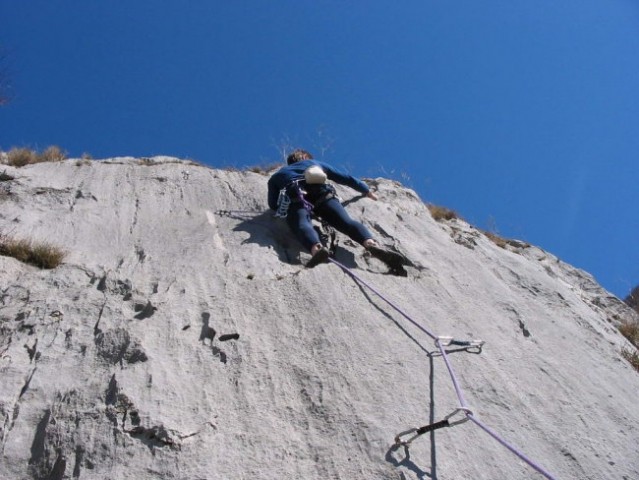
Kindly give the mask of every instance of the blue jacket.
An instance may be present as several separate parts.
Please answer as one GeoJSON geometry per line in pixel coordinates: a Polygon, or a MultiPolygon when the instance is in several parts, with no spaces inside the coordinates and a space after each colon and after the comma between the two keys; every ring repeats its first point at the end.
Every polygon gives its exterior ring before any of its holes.
{"type": "Polygon", "coordinates": [[[268,182],[268,204],[271,209],[277,210],[278,199],[280,190],[286,187],[294,180],[304,180],[304,173],[307,168],[316,165],[321,167],[327,175],[328,179],[337,183],[348,186],[365,195],[369,192],[369,188],[365,183],[358,179],[349,175],[343,174],[327,163],[315,160],[303,160],[290,165],[285,166],[272,175],[268,182]]]}

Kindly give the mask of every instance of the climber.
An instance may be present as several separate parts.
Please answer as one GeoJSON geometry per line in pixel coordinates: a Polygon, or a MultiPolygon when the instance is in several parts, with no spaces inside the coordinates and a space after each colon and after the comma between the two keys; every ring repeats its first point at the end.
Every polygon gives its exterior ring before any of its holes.
{"type": "Polygon", "coordinates": [[[388,264],[391,270],[403,270],[401,265],[406,264],[406,259],[400,254],[380,247],[367,228],[361,223],[351,218],[340,202],[332,185],[326,183],[326,179],[348,186],[373,200],[377,200],[377,196],[364,182],[349,175],[342,174],[327,163],[314,160],[310,153],[301,149],[296,149],[287,158],[287,164],[272,175],[268,182],[268,204],[271,209],[277,211],[276,216],[286,218],[289,227],[306,249],[310,251],[312,257],[306,266],[311,268],[328,260],[330,254],[327,248],[322,245],[319,235],[312,225],[312,213],[322,219],[337,230],[359,243],[375,257],[388,264]]]}

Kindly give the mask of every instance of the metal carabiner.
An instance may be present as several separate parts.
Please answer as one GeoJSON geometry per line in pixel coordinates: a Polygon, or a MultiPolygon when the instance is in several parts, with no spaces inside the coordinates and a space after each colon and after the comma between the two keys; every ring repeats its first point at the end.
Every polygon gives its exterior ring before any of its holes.
{"type": "Polygon", "coordinates": [[[467,341],[460,341],[456,340],[451,336],[440,336],[435,338],[435,342],[436,346],[446,347],[453,345],[469,348],[476,348],[480,350],[485,343],[485,340],[475,339],[467,341]]]}
{"type": "Polygon", "coordinates": [[[444,420],[448,421],[448,427],[458,425],[464,423],[469,420],[469,416],[473,414],[472,409],[465,407],[457,407],[454,411],[444,418],[444,420]],[[465,414],[464,418],[451,422],[449,419],[462,412],[465,414]]]}
{"type": "Polygon", "coordinates": [[[402,442],[401,437],[409,434],[417,432],[418,428],[412,428],[403,432],[402,432],[395,436],[395,444],[393,444],[397,447],[402,446],[406,446],[406,447],[415,439],[420,435],[416,434],[407,440],[403,441],[402,442]]]}
{"type": "Polygon", "coordinates": [[[450,336],[440,336],[435,338],[435,342],[436,346],[440,346],[441,345],[442,347],[449,346],[452,342],[454,337],[450,336]]]}

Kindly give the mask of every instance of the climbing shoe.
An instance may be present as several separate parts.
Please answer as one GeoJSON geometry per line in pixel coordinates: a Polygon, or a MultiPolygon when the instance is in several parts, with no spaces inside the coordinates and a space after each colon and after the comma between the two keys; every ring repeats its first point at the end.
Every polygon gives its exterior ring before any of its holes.
{"type": "Polygon", "coordinates": [[[306,268],[312,268],[316,266],[321,263],[326,263],[328,260],[330,255],[329,250],[323,247],[314,254],[306,265],[306,268]]]}

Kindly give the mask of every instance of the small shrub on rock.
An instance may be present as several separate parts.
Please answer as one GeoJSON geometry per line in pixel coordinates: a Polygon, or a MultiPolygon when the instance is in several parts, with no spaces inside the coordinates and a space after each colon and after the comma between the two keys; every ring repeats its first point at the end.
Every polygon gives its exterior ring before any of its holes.
{"type": "Polygon", "coordinates": [[[635,323],[623,323],[619,328],[620,333],[626,337],[632,344],[639,348],[639,324],[635,323]]]}
{"type": "Polygon", "coordinates": [[[43,151],[39,153],[31,149],[23,147],[17,148],[13,148],[6,154],[6,163],[11,166],[18,167],[22,167],[27,165],[45,162],[56,162],[64,160],[66,157],[66,152],[56,146],[49,146],[43,151]]]}
{"type": "Polygon", "coordinates": [[[269,164],[263,164],[246,167],[246,170],[255,173],[266,175],[277,168],[281,167],[281,163],[271,163],[269,164]]]}
{"type": "Polygon", "coordinates": [[[49,146],[42,152],[38,156],[38,162],[57,162],[62,161],[66,159],[66,152],[65,152],[57,146],[49,146]]]}
{"type": "Polygon", "coordinates": [[[0,233],[0,255],[14,258],[24,263],[32,265],[42,269],[51,269],[55,268],[61,264],[67,253],[60,248],[46,242],[37,242],[26,239],[17,239],[12,236],[0,233]]]}
{"type": "Polygon", "coordinates": [[[508,244],[507,240],[492,232],[486,231],[485,230],[484,234],[487,238],[491,240],[494,244],[500,247],[505,249],[508,244]]]}
{"type": "Polygon", "coordinates": [[[26,165],[37,163],[37,153],[31,149],[25,148],[12,148],[7,154],[7,164],[11,166],[18,167],[22,167],[26,165]]]}
{"type": "Polygon", "coordinates": [[[625,303],[635,310],[635,311],[639,313],[639,286],[636,286],[631,292],[624,300],[625,303]]]}
{"type": "Polygon", "coordinates": [[[639,372],[639,355],[636,350],[634,351],[629,350],[631,349],[623,349],[622,351],[622,355],[631,365],[635,370],[639,372]]]}
{"type": "Polygon", "coordinates": [[[446,221],[460,218],[458,214],[453,210],[446,207],[430,204],[427,205],[427,206],[434,220],[439,221],[446,220],[446,221]]]}
{"type": "MultiPolygon", "coordinates": [[[[623,323],[619,328],[620,333],[626,337],[636,348],[639,348],[639,323],[627,322],[629,323],[623,323]]],[[[636,349],[632,350],[627,348],[624,348],[621,353],[631,364],[639,373],[639,354],[636,349]]]]}

